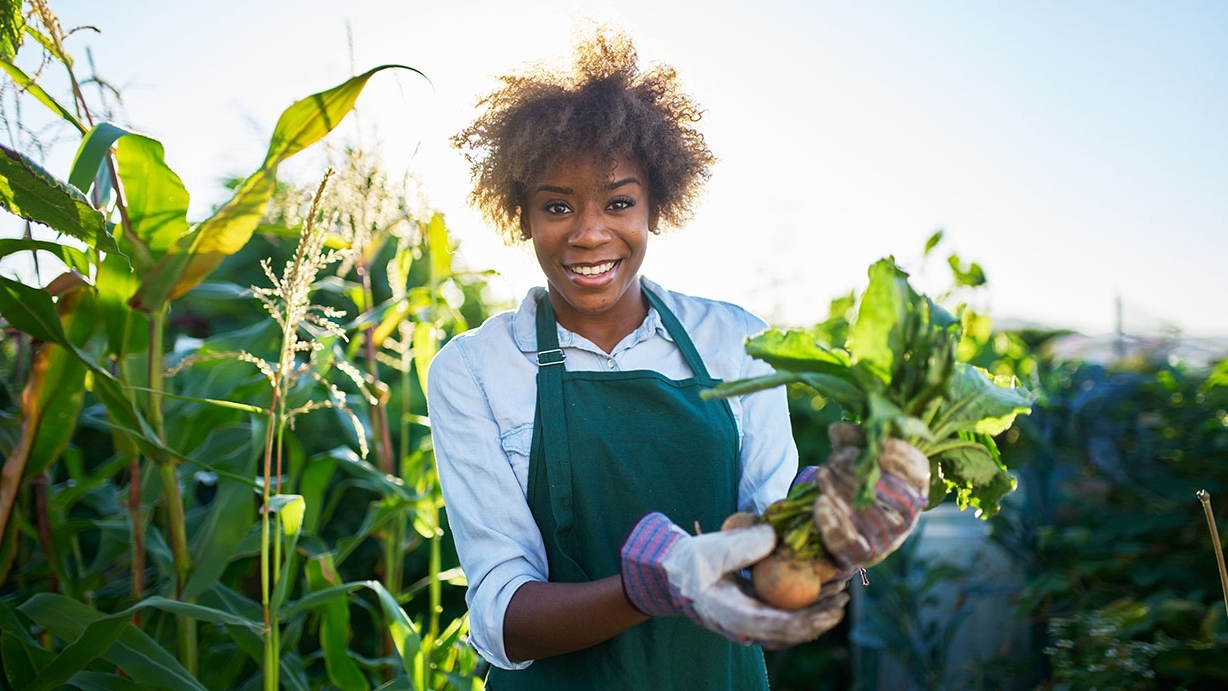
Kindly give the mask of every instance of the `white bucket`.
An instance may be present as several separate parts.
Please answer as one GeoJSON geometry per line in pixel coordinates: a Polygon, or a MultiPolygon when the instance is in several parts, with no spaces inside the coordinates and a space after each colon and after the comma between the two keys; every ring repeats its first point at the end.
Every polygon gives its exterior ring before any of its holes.
{"type": "Polygon", "coordinates": [[[916,691],[997,688],[1009,690],[1030,688],[1018,669],[1026,664],[1031,644],[1028,623],[1015,620],[1012,598],[1023,588],[1022,571],[1003,550],[989,539],[989,525],[969,511],[959,511],[954,505],[944,504],[922,514],[917,531],[895,554],[866,572],[871,585],[863,587],[857,577],[850,586],[855,688],[866,690],[916,691]],[[926,577],[937,576],[936,568],[949,568],[959,573],[927,584],[926,577]]]}

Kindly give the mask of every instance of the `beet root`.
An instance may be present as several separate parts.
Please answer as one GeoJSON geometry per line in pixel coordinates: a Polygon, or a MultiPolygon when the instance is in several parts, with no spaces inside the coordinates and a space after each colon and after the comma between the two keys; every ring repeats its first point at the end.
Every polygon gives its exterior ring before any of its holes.
{"type": "Polygon", "coordinates": [[[752,527],[756,525],[760,522],[758,515],[750,512],[737,512],[728,516],[721,525],[720,531],[727,531],[752,527]]]}
{"type": "Polygon", "coordinates": [[[814,603],[820,595],[823,583],[831,579],[836,573],[836,567],[825,559],[811,559],[797,556],[789,551],[779,549],[752,567],[752,580],[757,597],[767,604],[781,610],[796,610],[814,603]]]}

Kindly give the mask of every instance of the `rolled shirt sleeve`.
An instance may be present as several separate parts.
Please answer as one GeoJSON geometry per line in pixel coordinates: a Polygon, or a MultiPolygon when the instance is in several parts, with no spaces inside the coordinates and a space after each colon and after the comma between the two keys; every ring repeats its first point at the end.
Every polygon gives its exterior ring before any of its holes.
{"type": "Polygon", "coordinates": [[[470,643],[492,664],[507,669],[522,669],[530,663],[509,661],[502,637],[504,614],[515,591],[526,581],[547,581],[546,553],[539,532],[527,502],[522,479],[517,477],[517,464],[527,469],[531,420],[521,448],[515,430],[509,433],[505,444],[484,388],[490,383],[477,380],[469,358],[480,355],[463,348],[458,340],[441,350],[431,364],[428,379],[428,399],[434,449],[448,520],[469,585],[465,598],[470,612],[470,643]]]}
{"type": "MultiPolygon", "coordinates": [[[[798,453],[792,432],[786,388],[782,386],[749,394],[739,398],[740,415],[742,475],[739,488],[740,510],[761,513],[771,503],[785,496],[798,469],[798,453]]],[[[752,378],[770,374],[775,370],[765,362],[745,355],[739,379],[752,378]]],[[[747,336],[752,336],[767,328],[765,324],[748,314],[747,336]]]]}

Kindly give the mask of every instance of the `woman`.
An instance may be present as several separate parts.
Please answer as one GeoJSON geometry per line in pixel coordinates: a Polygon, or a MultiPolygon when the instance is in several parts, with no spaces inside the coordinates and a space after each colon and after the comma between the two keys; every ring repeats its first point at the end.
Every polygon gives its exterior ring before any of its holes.
{"type": "Polygon", "coordinates": [[[627,38],[600,32],[578,47],[573,75],[540,71],[503,77],[502,86],[483,101],[484,113],[454,139],[473,165],[475,202],[489,221],[513,239],[531,242],[549,288],[531,290],[519,307],[451,340],[432,361],[428,392],[433,440],[449,521],[468,583],[472,643],[493,666],[488,681],[491,689],[766,689],[761,646],[782,647],[817,637],[840,621],[847,598],[841,581],[813,606],[800,612],[775,611],[743,593],[734,574],[772,551],[776,539],[769,526],[721,533],[721,520],[738,509],[757,513],[786,493],[798,469],[783,389],[726,400],[702,400],[698,392],[718,382],[763,374],[771,369],[746,355],[742,341],[767,325],[738,306],[670,292],[638,275],[652,234],[688,219],[714,158],[694,127],[701,110],[679,90],[675,73],[668,66],[639,71],[634,50],[627,38]]]}

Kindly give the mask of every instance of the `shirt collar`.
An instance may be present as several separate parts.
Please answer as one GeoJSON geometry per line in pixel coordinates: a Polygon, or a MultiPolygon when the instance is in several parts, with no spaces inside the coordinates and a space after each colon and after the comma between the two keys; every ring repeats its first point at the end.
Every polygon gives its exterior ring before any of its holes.
{"type": "MultiPolygon", "coordinates": [[[[512,329],[514,338],[518,348],[525,354],[536,353],[536,325],[537,301],[547,290],[539,286],[530,289],[514,315],[512,329]]],[[[650,305],[647,316],[640,326],[616,347],[615,352],[630,348],[654,336],[661,336],[672,341],[655,307],[650,305]]],[[[560,348],[580,348],[600,353],[598,348],[586,339],[556,324],[560,348]]],[[[648,279],[642,278],[643,286],[655,292],[672,310],[674,307],[673,296],[648,279]]]]}

